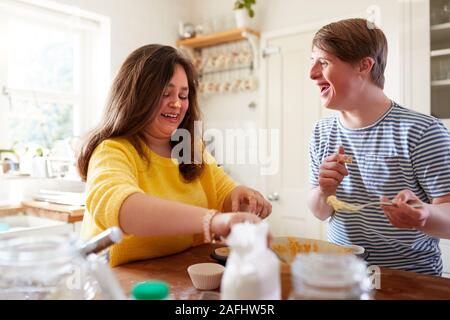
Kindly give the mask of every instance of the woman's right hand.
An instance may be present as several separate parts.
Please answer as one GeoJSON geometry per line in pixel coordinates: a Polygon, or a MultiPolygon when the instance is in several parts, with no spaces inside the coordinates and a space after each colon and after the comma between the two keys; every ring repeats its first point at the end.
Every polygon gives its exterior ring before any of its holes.
{"type": "Polygon", "coordinates": [[[211,223],[211,232],[217,236],[222,237],[227,237],[231,231],[232,226],[235,224],[246,222],[254,223],[258,223],[262,221],[259,217],[254,214],[245,212],[236,212],[232,213],[218,213],[212,218],[211,223]]]}
{"type": "Polygon", "coordinates": [[[340,162],[341,157],[345,154],[344,147],[340,146],[337,154],[334,154],[326,158],[325,159],[320,166],[319,171],[319,177],[318,181],[321,192],[327,197],[331,195],[336,195],[336,191],[338,187],[341,183],[344,177],[348,175],[348,171],[344,163],[340,162]]]}

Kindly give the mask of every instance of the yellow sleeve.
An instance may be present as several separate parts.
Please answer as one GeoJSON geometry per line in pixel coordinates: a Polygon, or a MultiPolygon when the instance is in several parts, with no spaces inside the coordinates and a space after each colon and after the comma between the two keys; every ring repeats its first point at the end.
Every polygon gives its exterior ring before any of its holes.
{"type": "Polygon", "coordinates": [[[132,194],[139,192],[144,193],[138,186],[138,168],[135,159],[137,153],[130,143],[125,141],[107,140],[99,145],[94,151],[89,161],[88,174],[86,186],[87,192],[86,208],[98,228],[104,230],[113,226],[119,226],[119,212],[122,205],[126,198],[132,194]]]}
{"type": "Polygon", "coordinates": [[[216,191],[216,208],[215,209],[221,211],[223,210],[224,201],[229,194],[235,189],[237,185],[225,172],[223,168],[218,166],[216,161],[213,156],[206,152],[206,156],[205,159],[207,164],[210,168],[213,179],[214,186],[216,191]]]}

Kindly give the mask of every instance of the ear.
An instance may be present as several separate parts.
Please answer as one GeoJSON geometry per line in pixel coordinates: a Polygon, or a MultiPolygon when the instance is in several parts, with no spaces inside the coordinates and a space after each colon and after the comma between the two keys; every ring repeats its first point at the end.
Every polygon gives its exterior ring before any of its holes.
{"type": "Polygon", "coordinates": [[[369,57],[366,57],[362,59],[359,64],[359,71],[360,73],[365,75],[370,73],[372,70],[375,62],[373,58],[369,57]]]}

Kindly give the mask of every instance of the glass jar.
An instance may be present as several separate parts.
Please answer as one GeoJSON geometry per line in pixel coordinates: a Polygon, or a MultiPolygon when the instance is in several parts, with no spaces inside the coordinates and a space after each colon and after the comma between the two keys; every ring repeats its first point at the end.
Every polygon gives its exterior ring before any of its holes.
{"type": "Polygon", "coordinates": [[[102,258],[94,254],[84,255],[73,235],[66,234],[62,235],[29,236],[0,240],[0,300],[7,299],[32,300],[65,299],[87,300],[96,299],[111,299],[115,297],[111,289],[117,291],[117,282],[111,278],[111,271],[102,258]]]}
{"type": "Polygon", "coordinates": [[[326,254],[310,253],[312,254],[298,255],[291,267],[293,290],[291,298],[301,300],[311,299],[330,300],[368,300],[372,298],[371,283],[367,273],[366,264],[364,261],[351,254],[326,254]]]}

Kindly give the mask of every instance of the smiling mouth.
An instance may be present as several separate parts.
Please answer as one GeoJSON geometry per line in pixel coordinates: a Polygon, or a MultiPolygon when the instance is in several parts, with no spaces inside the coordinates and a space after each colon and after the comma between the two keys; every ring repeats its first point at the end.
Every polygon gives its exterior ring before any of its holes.
{"type": "Polygon", "coordinates": [[[326,94],[330,88],[330,85],[328,84],[321,84],[319,85],[320,91],[320,93],[322,96],[326,94]]]}
{"type": "Polygon", "coordinates": [[[178,120],[179,116],[179,114],[163,113],[160,115],[168,119],[174,120],[178,120]]]}

